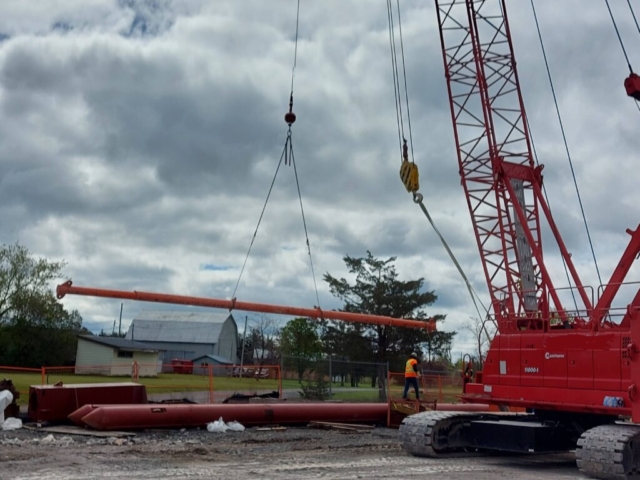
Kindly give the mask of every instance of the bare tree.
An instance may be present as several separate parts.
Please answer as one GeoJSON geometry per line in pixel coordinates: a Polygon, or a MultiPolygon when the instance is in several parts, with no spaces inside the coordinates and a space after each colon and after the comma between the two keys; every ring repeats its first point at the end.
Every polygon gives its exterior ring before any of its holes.
{"type": "Polygon", "coordinates": [[[482,320],[476,317],[470,317],[470,320],[463,325],[462,329],[468,332],[473,336],[476,347],[477,358],[480,362],[484,362],[489,347],[492,340],[495,335],[497,330],[494,322],[490,320],[482,320]]]}
{"type": "Polygon", "coordinates": [[[275,319],[264,314],[253,320],[253,324],[250,328],[249,335],[253,349],[253,357],[255,362],[262,366],[266,363],[277,359],[277,352],[279,331],[275,319]]]}

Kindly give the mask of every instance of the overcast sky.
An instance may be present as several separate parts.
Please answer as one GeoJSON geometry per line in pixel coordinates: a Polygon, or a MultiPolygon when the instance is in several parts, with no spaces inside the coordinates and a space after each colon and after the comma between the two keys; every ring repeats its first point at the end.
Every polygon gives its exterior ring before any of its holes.
{"type": "MultiPolygon", "coordinates": [[[[230,299],[287,135],[283,115],[287,109],[293,64],[296,0],[2,0],[0,10],[0,243],[20,242],[37,255],[68,262],[64,273],[77,285],[230,299]]],[[[475,311],[462,281],[433,231],[398,179],[399,158],[386,7],[386,1],[302,0],[295,86],[294,149],[322,308],[340,308],[321,278],[324,272],[348,277],[342,256],[363,256],[368,248],[377,257],[397,256],[397,268],[403,280],[422,277],[439,298],[428,312],[447,314],[444,330],[457,330],[475,311]]],[[[603,277],[608,279],[628,241],[627,228],[635,228],[640,218],[637,160],[640,143],[640,113],[621,85],[629,73],[603,1],[536,2],[577,179],[603,277]]],[[[402,0],[401,11],[415,151],[426,205],[486,304],[489,299],[458,171],[433,0],[402,0]]],[[[528,0],[507,2],[523,93],[553,212],[585,283],[598,285],[528,0]]],[[[310,307],[316,302],[292,167],[282,167],[236,296],[239,300],[310,307]]],[[[120,301],[70,296],[62,301],[67,309],[77,308],[92,331],[110,330],[120,311],[120,301]]],[[[632,64],[640,66],[640,38],[625,2],[613,1],[613,7],[632,64]]],[[[563,285],[563,270],[554,248],[547,248],[546,261],[558,285],[563,285]]],[[[177,307],[124,302],[123,326],[140,310],[177,307]]],[[[468,334],[456,336],[454,353],[473,348],[468,334]]]]}

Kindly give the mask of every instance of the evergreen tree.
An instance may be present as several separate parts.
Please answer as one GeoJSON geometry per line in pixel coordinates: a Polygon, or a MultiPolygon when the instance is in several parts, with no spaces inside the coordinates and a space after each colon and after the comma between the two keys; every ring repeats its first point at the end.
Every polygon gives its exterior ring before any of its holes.
{"type": "MultiPolygon", "coordinates": [[[[424,289],[424,278],[404,281],[400,280],[394,264],[396,257],[392,257],[385,260],[378,259],[367,250],[367,256],[362,258],[346,256],[343,259],[350,273],[355,275],[355,281],[350,282],[343,278],[337,278],[326,272],[324,279],[329,285],[332,294],[344,302],[343,311],[379,315],[418,320],[433,320],[441,323],[446,319],[444,315],[428,316],[425,307],[431,306],[437,299],[435,292],[424,289]]],[[[413,351],[426,352],[428,358],[447,357],[455,332],[430,332],[426,330],[366,324],[346,324],[329,320],[324,327],[322,339],[326,348],[333,354],[344,355],[351,360],[370,361],[382,363],[390,362],[391,371],[402,371],[407,355],[413,351]]]]}

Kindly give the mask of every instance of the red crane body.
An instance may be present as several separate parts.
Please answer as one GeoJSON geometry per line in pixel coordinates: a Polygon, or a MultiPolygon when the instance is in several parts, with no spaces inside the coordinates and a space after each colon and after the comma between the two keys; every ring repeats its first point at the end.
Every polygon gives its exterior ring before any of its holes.
{"type": "MultiPolygon", "coordinates": [[[[630,343],[630,321],[640,305],[637,297],[625,314],[611,321],[611,304],[640,249],[640,228],[629,232],[631,240],[611,279],[595,302],[580,278],[543,194],[542,166],[535,165],[504,0],[488,1],[459,0],[455,1],[436,1],[443,55],[460,172],[491,298],[492,309],[499,329],[477,383],[467,385],[465,400],[525,406],[589,412],[609,412],[611,407],[603,407],[604,396],[624,397],[624,406],[615,411],[631,413],[632,403],[628,391],[631,386],[631,360],[627,347],[630,343]],[[544,263],[541,231],[542,220],[547,221],[583,306],[575,311],[566,309],[544,263]]],[[[640,408],[635,408],[634,419],[640,422],[640,408]]]]}
{"type": "MultiPolygon", "coordinates": [[[[400,439],[406,452],[421,456],[433,456],[459,448],[478,448],[528,452],[574,450],[582,473],[599,478],[628,478],[640,469],[640,425],[617,426],[614,421],[630,416],[635,424],[640,422],[640,290],[631,283],[636,295],[617,310],[611,306],[640,250],[640,227],[627,231],[631,239],[609,282],[597,289],[597,299],[580,278],[543,193],[542,167],[534,161],[526,114],[519,83],[505,0],[435,0],[460,174],[491,299],[491,310],[498,328],[481,371],[472,382],[465,382],[462,400],[473,403],[490,403],[508,411],[509,406],[525,407],[530,414],[513,417],[462,414],[445,417],[426,412],[406,418],[400,428],[400,439]],[[583,305],[568,310],[561,300],[564,288],[556,287],[544,262],[541,225],[546,221],[571,279],[571,289],[583,305]],[[601,455],[603,447],[612,454],[601,455]]],[[[640,89],[634,78],[625,83],[629,96],[640,89]]]]}

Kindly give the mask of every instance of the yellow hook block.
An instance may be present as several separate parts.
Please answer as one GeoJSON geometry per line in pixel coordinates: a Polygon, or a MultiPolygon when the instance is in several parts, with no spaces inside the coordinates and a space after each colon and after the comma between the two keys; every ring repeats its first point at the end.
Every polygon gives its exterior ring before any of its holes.
{"type": "Polygon", "coordinates": [[[415,193],[419,190],[419,177],[418,166],[414,163],[407,161],[403,161],[400,170],[400,177],[407,191],[415,193]]]}

